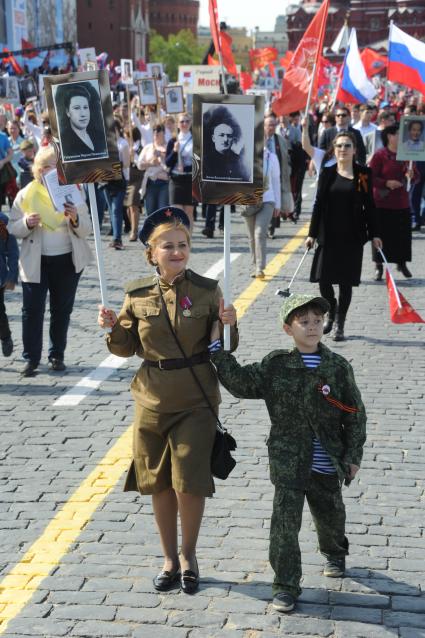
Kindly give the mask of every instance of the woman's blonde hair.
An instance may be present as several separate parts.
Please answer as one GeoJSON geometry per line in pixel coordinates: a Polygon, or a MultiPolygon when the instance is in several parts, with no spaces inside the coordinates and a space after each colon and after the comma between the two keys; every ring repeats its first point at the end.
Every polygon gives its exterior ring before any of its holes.
{"type": "Polygon", "coordinates": [[[182,223],[179,219],[174,218],[173,220],[157,225],[154,229],[149,237],[148,244],[145,250],[146,259],[151,266],[156,265],[153,260],[153,251],[156,247],[162,234],[171,230],[181,230],[185,235],[190,248],[191,242],[191,237],[189,228],[182,223]]]}
{"type": "Polygon", "coordinates": [[[56,154],[54,148],[50,146],[40,148],[35,156],[33,165],[32,170],[34,177],[37,181],[41,182],[42,172],[43,168],[53,163],[56,164],[57,160],[56,154]]]}

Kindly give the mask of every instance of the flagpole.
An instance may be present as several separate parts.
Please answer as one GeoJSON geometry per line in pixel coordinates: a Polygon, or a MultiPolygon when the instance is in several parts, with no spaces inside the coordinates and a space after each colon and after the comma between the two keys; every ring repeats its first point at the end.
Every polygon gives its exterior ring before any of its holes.
{"type": "Polygon", "coordinates": [[[378,250],[382,258],[389,275],[392,281],[394,289],[396,299],[398,307],[402,309],[402,306],[397,287],[396,286],[394,279],[385,256],[381,248],[376,249],[378,250]]]}
{"type": "Polygon", "coordinates": [[[93,227],[97,267],[98,271],[102,305],[106,308],[108,307],[106,278],[104,264],[101,240],[96,196],[94,183],[88,183],[88,189],[91,215],[93,227]]]}
{"type": "Polygon", "coordinates": [[[305,111],[305,117],[307,117],[309,110],[313,91],[316,77],[316,71],[320,57],[322,56],[324,37],[330,1],[328,0],[324,0],[325,3],[327,3],[325,17],[322,23],[318,41],[317,51],[314,62],[312,72],[311,81],[309,89],[305,111]]]}
{"type": "Polygon", "coordinates": [[[411,187],[411,182],[410,171],[414,170],[413,169],[413,162],[414,161],[410,160],[408,166],[409,173],[407,177],[407,183],[406,188],[407,192],[409,192],[411,187]]]}

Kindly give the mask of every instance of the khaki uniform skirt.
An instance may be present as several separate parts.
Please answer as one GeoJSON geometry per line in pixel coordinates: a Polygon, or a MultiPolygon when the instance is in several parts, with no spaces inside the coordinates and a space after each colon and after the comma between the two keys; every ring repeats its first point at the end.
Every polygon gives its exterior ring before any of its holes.
{"type": "MultiPolygon", "coordinates": [[[[124,487],[124,491],[138,491],[142,494],[155,494],[170,488],[176,491],[201,496],[212,496],[215,490],[211,470],[211,456],[216,430],[216,421],[209,408],[200,407],[176,413],[159,413],[137,404],[133,428],[133,458],[124,487]]],[[[218,405],[213,407],[218,414],[218,405]]]]}

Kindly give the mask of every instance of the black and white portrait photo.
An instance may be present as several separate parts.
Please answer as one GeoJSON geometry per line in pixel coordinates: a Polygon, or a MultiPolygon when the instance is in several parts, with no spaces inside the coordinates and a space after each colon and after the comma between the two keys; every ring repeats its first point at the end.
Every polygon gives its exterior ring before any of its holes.
{"type": "Polygon", "coordinates": [[[253,183],[255,106],[248,104],[226,104],[202,103],[202,177],[203,181],[253,183]]]}
{"type": "Polygon", "coordinates": [[[1,77],[0,78],[0,99],[4,100],[7,96],[8,84],[8,78],[5,76],[1,77]]]}
{"type": "Polygon", "coordinates": [[[7,98],[12,101],[19,101],[20,99],[19,86],[18,78],[16,77],[8,77],[7,80],[7,98]]]}
{"type": "Polygon", "coordinates": [[[147,71],[149,75],[150,76],[158,80],[161,80],[164,73],[163,67],[162,63],[148,63],[147,66],[147,71]]]}
{"type": "Polygon", "coordinates": [[[121,82],[124,84],[133,84],[133,63],[132,59],[121,59],[120,65],[121,73],[121,82]]]}
{"type": "Polygon", "coordinates": [[[183,87],[179,85],[171,86],[164,87],[165,109],[168,114],[176,114],[184,112],[184,106],[183,87]]]}
{"type": "Polygon", "coordinates": [[[58,133],[62,159],[64,163],[108,158],[108,150],[102,109],[101,105],[99,83],[96,79],[84,81],[53,85],[52,90],[53,101],[57,119],[58,133]]]}
{"type": "Polygon", "coordinates": [[[425,116],[413,116],[402,117],[400,121],[400,126],[399,139],[397,153],[397,160],[412,161],[425,161],[425,116]]]}
{"type": "Polygon", "coordinates": [[[37,100],[37,88],[34,79],[30,77],[20,80],[20,87],[23,99],[26,101],[37,100]]]}
{"type": "Polygon", "coordinates": [[[144,106],[152,105],[156,105],[158,100],[156,82],[154,78],[142,78],[138,83],[140,104],[144,106]]]}

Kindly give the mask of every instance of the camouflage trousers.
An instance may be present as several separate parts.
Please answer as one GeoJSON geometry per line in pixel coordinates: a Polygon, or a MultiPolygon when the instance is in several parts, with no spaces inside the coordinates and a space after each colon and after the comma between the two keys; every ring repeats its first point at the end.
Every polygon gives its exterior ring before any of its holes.
{"type": "Polygon", "coordinates": [[[304,501],[306,497],[317,532],[320,552],[328,559],[340,559],[348,555],[348,541],[345,535],[345,508],[342,498],[341,489],[336,475],[325,475],[313,472],[307,482],[305,490],[292,489],[282,485],[275,485],[275,491],[270,532],[269,559],[275,574],[273,585],[273,594],[280,592],[288,592],[296,598],[301,594],[300,582],[302,574],[301,561],[301,555],[298,537],[301,526],[304,501]]]}

